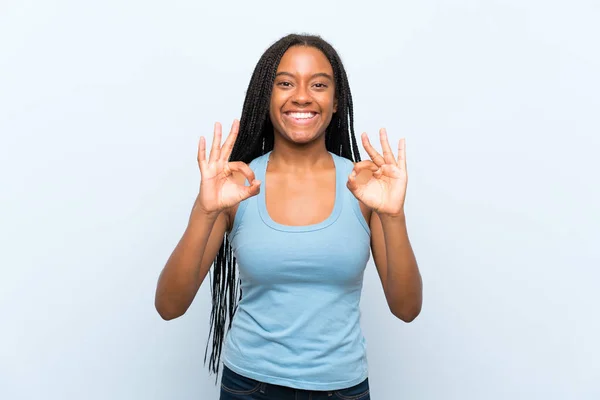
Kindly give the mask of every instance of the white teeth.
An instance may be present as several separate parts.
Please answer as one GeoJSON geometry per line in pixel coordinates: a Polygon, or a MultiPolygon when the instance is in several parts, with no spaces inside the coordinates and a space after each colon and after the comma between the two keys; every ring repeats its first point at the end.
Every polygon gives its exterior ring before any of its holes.
{"type": "Polygon", "coordinates": [[[288,113],[288,115],[294,118],[299,119],[308,119],[313,117],[317,114],[311,113],[288,113]]]}

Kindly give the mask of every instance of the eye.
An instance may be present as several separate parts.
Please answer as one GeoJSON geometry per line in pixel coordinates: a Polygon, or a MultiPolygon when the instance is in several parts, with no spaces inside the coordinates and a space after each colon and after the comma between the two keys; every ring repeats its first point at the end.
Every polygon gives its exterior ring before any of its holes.
{"type": "Polygon", "coordinates": [[[291,83],[286,81],[282,81],[277,84],[278,86],[289,87],[291,86],[291,83]]]}
{"type": "Polygon", "coordinates": [[[322,89],[327,88],[327,85],[323,83],[316,83],[313,85],[317,88],[322,89]]]}

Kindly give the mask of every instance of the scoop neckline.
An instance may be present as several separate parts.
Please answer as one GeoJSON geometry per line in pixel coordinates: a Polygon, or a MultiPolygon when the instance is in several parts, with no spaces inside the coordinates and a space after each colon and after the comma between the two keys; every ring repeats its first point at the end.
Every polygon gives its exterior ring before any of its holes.
{"type": "Polygon", "coordinates": [[[266,225],[276,230],[288,232],[305,232],[314,231],[326,228],[336,221],[341,213],[342,203],[342,180],[340,177],[341,167],[334,153],[328,152],[333,159],[335,171],[335,196],[333,209],[327,218],[320,222],[308,225],[287,225],[279,223],[273,220],[269,214],[266,205],[266,173],[272,150],[265,154],[263,162],[261,166],[261,172],[264,189],[259,192],[258,205],[260,217],[266,225]]]}

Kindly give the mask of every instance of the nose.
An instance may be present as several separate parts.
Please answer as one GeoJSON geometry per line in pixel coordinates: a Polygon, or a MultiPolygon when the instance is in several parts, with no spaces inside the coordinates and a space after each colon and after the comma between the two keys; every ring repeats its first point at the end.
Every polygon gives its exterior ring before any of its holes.
{"type": "Polygon", "coordinates": [[[292,99],[293,103],[300,105],[304,105],[312,103],[312,99],[306,85],[298,85],[296,91],[295,89],[294,95],[292,99]]]}

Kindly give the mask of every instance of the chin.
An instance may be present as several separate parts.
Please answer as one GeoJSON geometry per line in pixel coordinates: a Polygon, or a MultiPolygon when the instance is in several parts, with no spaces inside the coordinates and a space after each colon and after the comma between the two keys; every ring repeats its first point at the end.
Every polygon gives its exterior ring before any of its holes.
{"type": "Polygon", "coordinates": [[[312,142],[322,136],[317,133],[311,132],[285,132],[284,135],[288,140],[294,143],[300,144],[304,144],[312,142]]]}

